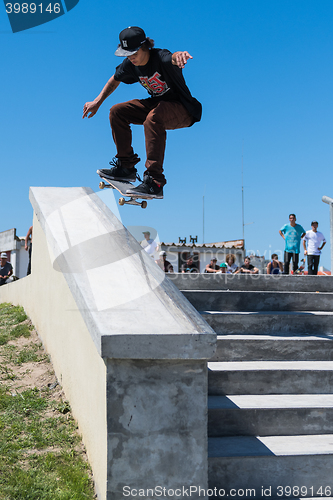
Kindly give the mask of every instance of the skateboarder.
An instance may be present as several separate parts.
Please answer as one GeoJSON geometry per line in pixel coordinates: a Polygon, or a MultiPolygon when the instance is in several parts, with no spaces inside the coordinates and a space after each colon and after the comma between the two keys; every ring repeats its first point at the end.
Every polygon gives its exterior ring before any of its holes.
{"type": "Polygon", "coordinates": [[[116,90],[120,83],[132,84],[138,81],[148,92],[151,96],[146,99],[135,99],[127,102],[114,105],[110,111],[110,122],[113,138],[117,151],[115,158],[109,163],[113,168],[97,170],[97,174],[112,180],[135,181],[137,171],[135,166],[140,160],[133,150],[132,145],[132,136],[130,124],[140,124],[144,126],[147,159],[145,164],[146,168],[142,182],[139,186],[129,189],[126,194],[148,194],[155,198],[163,199],[163,187],[166,183],[163,171],[163,165],[166,142],[166,130],[170,130],[192,126],[195,122],[200,121],[202,110],[201,104],[192,96],[181,73],[187,61],[193,57],[186,51],[181,51],[173,53],[165,49],[154,48],[154,41],[147,37],[142,29],[134,26],[124,29],[119,36],[120,43],[114,55],[127,58],[118,67],[101,92],[92,102],[85,103],[83,110],[83,118],[94,116],[105,99],[116,90]]]}

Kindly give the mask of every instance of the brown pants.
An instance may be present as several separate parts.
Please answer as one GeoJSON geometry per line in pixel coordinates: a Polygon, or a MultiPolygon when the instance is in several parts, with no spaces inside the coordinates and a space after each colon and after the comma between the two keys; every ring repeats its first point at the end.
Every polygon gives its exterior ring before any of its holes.
{"type": "Polygon", "coordinates": [[[162,186],[166,184],[166,180],[163,174],[163,165],[166,142],[166,130],[172,130],[180,128],[188,127],[193,123],[193,119],[186,109],[180,102],[174,101],[162,101],[152,98],[140,100],[136,99],[124,103],[120,103],[113,106],[110,111],[110,121],[113,137],[117,150],[117,158],[121,159],[124,165],[129,168],[136,164],[134,152],[132,146],[132,134],[130,124],[142,124],[144,127],[147,159],[145,164],[147,173],[162,186]]]}

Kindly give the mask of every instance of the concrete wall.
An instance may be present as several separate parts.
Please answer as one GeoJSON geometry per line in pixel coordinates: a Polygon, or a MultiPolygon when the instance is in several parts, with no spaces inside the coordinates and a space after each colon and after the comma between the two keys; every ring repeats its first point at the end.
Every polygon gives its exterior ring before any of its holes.
{"type": "Polygon", "coordinates": [[[333,292],[333,280],[331,276],[320,276],[274,275],[260,274],[256,275],[240,274],[235,275],[227,274],[180,274],[176,273],[168,275],[169,279],[176,285],[179,290],[232,290],[255,291],[300,291],[305,292],[309,291],[316,292],[333,292]]]}
{"type": "Polygon", "coordinates": [[[168,489],[195,484],[207,489],[207,373],[206,362],[215,352],[216,335],[213,331],[92,190],[85,188],[31,188],[30,198],[34,209],[32,271],[30,276],[0,288],[0,300],[22,305],[30,317],[51,357],[57,376],[63,387],[78,422],[93,470],[99,499],[108,500],[123,498],[123,487],[143,489],[161,485],[168,489]]]}
{"type": "Polygon", "coordinates": [[[107,458],[107,447],[106,438],[107,434],[106,413],[106,369],[104,361],[97,352],[89,332],[76,303],[69,289],[63,274],[58,272],[53,268],[45,235],[35,215],[33,224],[34,238],[34,249],[32,257],[32,264],[33,274],[17,281],[0,287],[0,302],[7,302],[17,305],[22,305],[38,332],[46,350],[50,355],[57,378],[61,384],[70,403],[75,417],[79,424],[80,431],[87,449],[89,460],[93,468],[96,486],[100,498],[105,498],[106,494],[107,458]]]}

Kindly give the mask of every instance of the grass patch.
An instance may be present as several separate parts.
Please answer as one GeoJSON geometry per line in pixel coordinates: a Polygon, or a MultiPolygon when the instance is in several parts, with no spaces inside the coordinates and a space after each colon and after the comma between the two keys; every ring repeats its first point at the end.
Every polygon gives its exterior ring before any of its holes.
{"type": "Polygon", "coordinates": [[[8,361],[16,365],[22,365],[23,363],[32,362],[37,363],[44,360],[48,360],[48,357],[42,348],[42,344],[40,343],[24,346],[20,349],[18,349],[12,345],[7,345],[3,347],[3,357],[8,361]]]}
{"type": "Polygon", "coordinates": [[[49,389],[47,384],[39,387],[27,388],[28,383],[24,377],[30,380],[32,374],[23,368],[25,363],[35,363],[40,367],[45,365],[45,373],[54,378],[51,365],[36,335],[29,340],[33,330],[31,326],[25,323],[27,318],[22,308],[0,303],[0,338],[7,339],[0,346],[0,500],[91,500],[95,499],[91,471],[77,429],[76,423],[72,416],[69,403],[63,398],[63,394],[59,385],[49,389]],[[29,339],[23,342],[19,339],[23,336],[29,339]]]}
{"type": "Polygon", "coordinates": [[[21,306],[14,306],[10,304],[6,303],[1,303],[0,308],[1,328],[5,327],[8,325],[16,325],[22,322],[28,318],[24,310],[21,306]]]}
{"type": "Polygon", "coordinates": [[[6,344],[8,341],[13,340],[21,336],[28,337],[30,336],[31,326],[26,324],[21,324],[28,319],[26,314],[21,306],[13,306],[7,303],[2,303],[0,306],[0,346],[6,344]]]}

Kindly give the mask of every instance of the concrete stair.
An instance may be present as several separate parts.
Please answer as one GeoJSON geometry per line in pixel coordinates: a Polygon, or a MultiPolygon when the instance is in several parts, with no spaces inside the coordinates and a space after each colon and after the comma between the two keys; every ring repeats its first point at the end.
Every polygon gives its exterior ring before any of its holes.
{"type": "Polygon", "coordinates": [[[333,362],[329,361],[249,361],[245,362],[213,362],[208,364],[209,372],[209,394],[215,395],[242,394],[314,394],[329,394],[333,388],[333,362]]]}
{"type": "Polygon", "coordinates": [[[300,394],[250,395],[210,396],[208,405],[209,415],[209,434],[211,438],[237,436],[286,436],[333,433],[333,394],[300,394]]]}
{"type": "Polygon", "coordinates": [[[329,292],[267,291],[253,291],[221,290],[185,290],[183,293],[196,309],[201,310],[231,312],[240,311],[259,312],[275,311],[279,312],[298,311],[308,312],[310,307],[311,311],[332,312],[333,293],[329,292]]]}
{"type": "Polygon", "coordinates": [[[176,279],[176,284],[218,334],[217,352],[208,364],[209,372],[208,423],[209,483],[216,497],[227,496],[235,498],[308,498],[333,496],[333,280],[329,277],[305,277],[282,276],[278,280],[262,275],[254,281],[247,279],[228,280],[220,277],[199,277],[195,282],[180,276],[176,279]]]}
{"type": "Polygon", "coordinates": [[[333,361],[333,344],[331,336],[323,335],[286,335],[280,334],[262,335],[217,335],[217,348],[214,356],[210,361],[223,361],[227,360],[240,361],[263,361],[267,360],[274,361],[333,361]]]}
{"type": "Polygon", "coordinates": [[[216,333],[233,334],[264,334],[269,333],[310,334],[314,334],[318,333],[326,335],[333,335],[333,312],[322,311],[264,311],[238,311],[234,312],[214,311],[200,311],[203,317],[216,333]]]}
{"type": "Polygon", "coordinates": [[[240,436],[213,438],[209,438],[209,468],[210,486],[212,490],[216,487],[218,492],[222,488],[226,495],[239,499],[244,497],[259,498],[264,498],[263,490],[270,491],[267,496],[275,498],[309,498],[330,496],[332,491],[333,442],[332,434],[327,435],[287,436],[240,436]],[[320,490],[327,491],[328,495],[320,494],[320,490]],[[294,495],[290,495],[290,490],[294,491],[294,495]]]}

